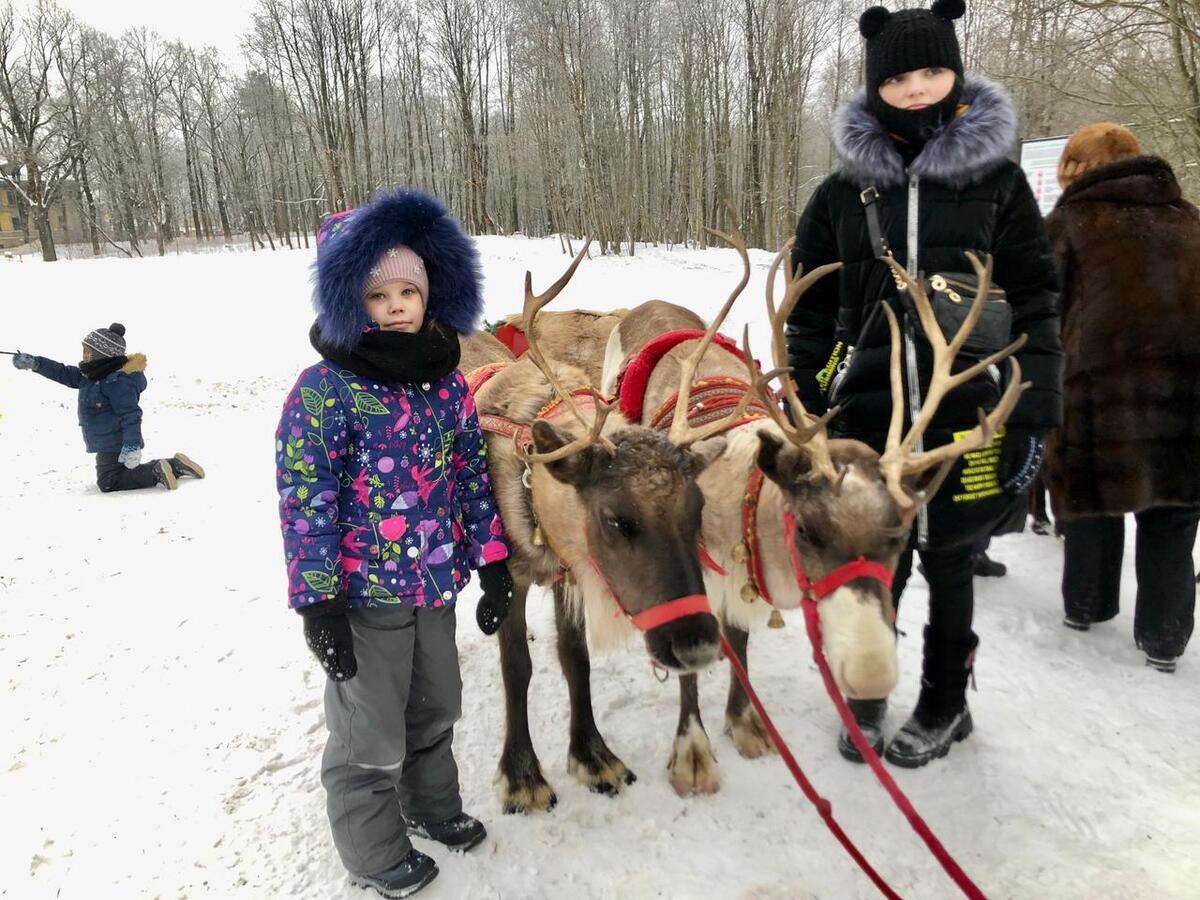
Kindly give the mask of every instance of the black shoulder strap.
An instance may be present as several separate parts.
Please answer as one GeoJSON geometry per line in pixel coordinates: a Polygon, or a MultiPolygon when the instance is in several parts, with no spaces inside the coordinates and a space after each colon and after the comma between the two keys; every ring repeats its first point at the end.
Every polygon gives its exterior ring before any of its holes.
{"type": "Polygon", "coordinates": [[[876,257],[881,259],[893,256],[891,249],[883,235],[877,205],[881,195],[874,185],[868,187],[860,193],[860,199],[864,207],[871,246],[876,257]]]}

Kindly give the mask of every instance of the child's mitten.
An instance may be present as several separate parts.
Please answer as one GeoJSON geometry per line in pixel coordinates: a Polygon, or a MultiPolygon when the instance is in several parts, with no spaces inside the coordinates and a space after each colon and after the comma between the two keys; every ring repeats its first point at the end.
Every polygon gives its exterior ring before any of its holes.
{"type": "Polygon", "coordinates": [[[118,462],[122,463],[127,469],[135,469],[140,465],[141,457],[141,448],[131,445],[123,446],[118,456],[118,462]]]}
{"type": "Polygon", "coordinates": [[[492,635],[498,630],[508,613],[513,591],[513,582],[505,562],[501,561],[482,566],[478,571],[483,594],[478,603],[476,613],[478,626],[485,635],[492,635]]]}
{"type": "Polygon", "coordinates": [[[349,621],[347,617],[348,603],[343,596],[297,609],[304,621],[303,628],[307,645],[325,671],[328,677],[335,681],[347,681],[357,674],[357,663],[353,647],[353,639],[349,621]]]}

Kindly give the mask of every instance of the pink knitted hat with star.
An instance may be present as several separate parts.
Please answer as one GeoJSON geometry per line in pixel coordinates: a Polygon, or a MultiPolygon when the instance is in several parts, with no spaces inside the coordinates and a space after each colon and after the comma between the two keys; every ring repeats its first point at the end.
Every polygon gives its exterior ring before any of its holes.
{"type": "Polygon", "coordinates": [[[364,296],[374,289],[393,282],[401,281],[410,283],[418,289],[424,302],[428,302],[429,284],[425,266],[420,256],[407,246],[398,244],[384,252],[371,270],[363,291],[364,296]]]}

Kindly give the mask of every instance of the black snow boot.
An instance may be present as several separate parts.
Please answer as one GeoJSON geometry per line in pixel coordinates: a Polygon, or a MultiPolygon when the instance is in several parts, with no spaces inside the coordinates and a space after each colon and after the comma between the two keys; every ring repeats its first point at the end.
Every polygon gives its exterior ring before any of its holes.
{"type": "Polygon", "coordinates": [[[1035,517],[1032,526],[1032,533],[1039,535],[1049,535],[1053,532],[1054,527],[1050,520],[1044,517],[1035,517]]]}
{"type": "Polygon", "coordinates": [[[915,712],[888,745],[885,756],[889,762],[904,768],[917,768],[946,755],[954,742],[963,740],[970,735],[974,726],[966,700],[966,690],[978,641],[975,635],[964,641],[950,641],[935,639],[926,625],[922,686],[915,712]]]}
{"type": "MultiPolygon", "coordinates": [[[[863,700],[847,699],[847,704],[868,743],[877,754],[882,754],[884,745],[883,734],[883,727],[887,706],[887,699],[863,700]]],[[[843,726],[839,734],[837,745],[840,755],[849,761],[862,763],[864,759],[850,737],[848,729],[843,726]]]]}
{"type": "Polygon", "coordinates": [[[406,820],[409,834],[436,841],[453,851],[462,852],[468,851],[483,841],[486,836],[486,830],[480,821],[465,813],[461,813],[440,823],[420,824],[406,820]]]}
{"type": "Polygon", "coordinates": [[[167,460],[176,478],[185,477],[193,477],[199,479],[203,479],[205,475],[204,469],[183,453],[176,453],[171,459],[167,460]]]}
{"type": "Polygon", "coordinates": [[[990,558],[985,551],[971,556],[973,575],[983,577],[1004,577],[1007,572],[1007,568],[1004,564],[990,558]]]}
{"type": "Polygon", "coordinates": [[[374,876],[351,876],[351,881],[354,885],[364,888],[371,888],[389,900],[396,900],[410,896],[423,888],[437,876],[439,870],[432,859],[414,848],[399,862],[386,871],[374,876]]]}

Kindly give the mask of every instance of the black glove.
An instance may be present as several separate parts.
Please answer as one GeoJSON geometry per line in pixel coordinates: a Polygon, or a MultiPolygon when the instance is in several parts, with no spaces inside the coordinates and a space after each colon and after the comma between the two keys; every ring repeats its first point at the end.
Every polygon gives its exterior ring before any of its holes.
{"type": "Polygon", "coordinates": [[[507,616],[513,594],[513,582],[505,562],[501,561],[483,566],[478,571],[483,593],[477,605],[476,614],[478,627],[486,635],[494,634],[507,616]]]}
{"type": "Polygon", "coordinates": [[[1040,469],[1044,459],[1045,449],[1042,433],[1020,428],[1009,428],[1002,439],[999,467],[999,478],[1002,489],[1013,495],[1021,494],[1029,488],[1040,469]]]}
{"type": "Polygon", "coordinates": [[[325,671],[328,677],[335,681],[347,681],[357,674],[357,661],[354,653],[351,627],[347,617],[348,601],[343,597],[297,609],[304,620],[303,629],[307,645],[325,671]]]}

